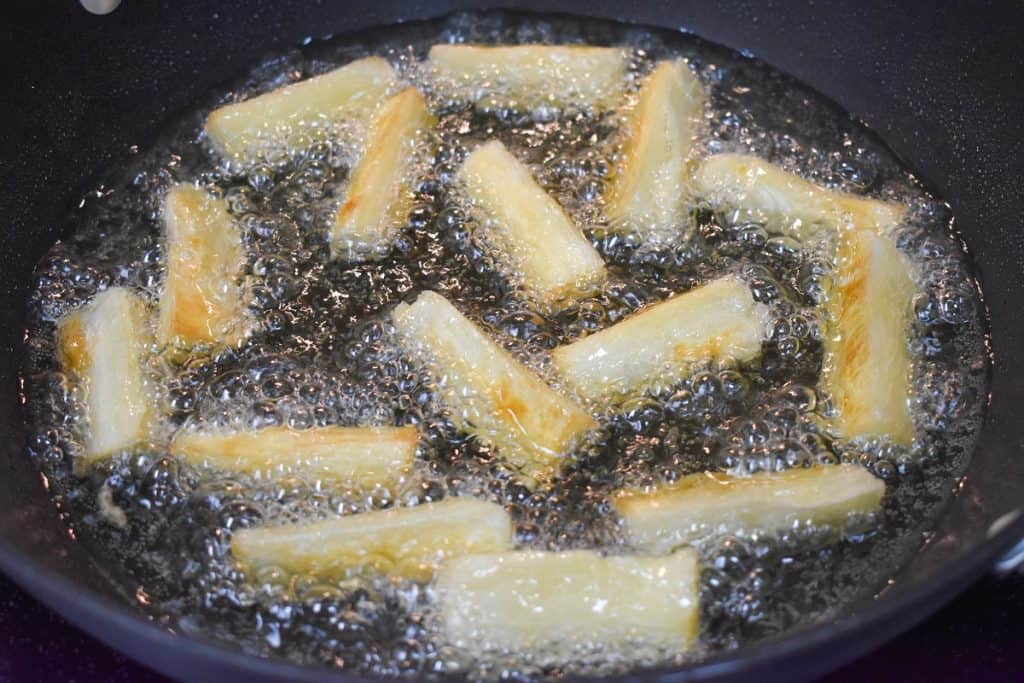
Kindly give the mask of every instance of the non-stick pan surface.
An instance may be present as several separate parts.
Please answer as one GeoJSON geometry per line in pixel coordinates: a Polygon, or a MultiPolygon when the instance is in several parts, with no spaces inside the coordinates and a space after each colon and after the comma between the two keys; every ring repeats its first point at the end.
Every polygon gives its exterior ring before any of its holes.
{"type": "MultiPolygon", "coordinates": [[[[1018,414],[1024,395],[1024,183],[1023,12],[1016,3],[907,3],[902,8],[879,2],[846,3],[698,1],[632,3],[548,0],[514,3],[524,9],[582,14],[694,31],[708,39],[751,52],[828,95],[869,124],[951,205],[975,259],[991,316],[993,360],[991,403],[982,438],[959,495],[923,550],[881,597],[842,619],[724,655],[688,671],[649,674],[672,680],[753,674],[790,680],[822,672],[862,653],[927,615],[984,571],[1024,533],[1024,457],[1024,421],[1018,414]]],[[[0,113],[4,144],[0,149],[0,434],[0,569],[75,623],[136,658],[175,677],[190,680],[319,680],[328,674],[248,657],[148,625],[67,533],[35,467],[26,457],[18,372],[22,362],[22,318],[32,265],[61,233],[61,217],[94,177],[121,163],[170,116],[216,84],[233,77],[271,51],[284,49],[302,39],[398,21],[437,16],[474,3],[445,0],[433,2],[274,0],[216,4],[199,0],[127,0],[112,16],[92,17],[71,0],[55,0],[7,9],[0,33],[5,68],[0,113]]]]}

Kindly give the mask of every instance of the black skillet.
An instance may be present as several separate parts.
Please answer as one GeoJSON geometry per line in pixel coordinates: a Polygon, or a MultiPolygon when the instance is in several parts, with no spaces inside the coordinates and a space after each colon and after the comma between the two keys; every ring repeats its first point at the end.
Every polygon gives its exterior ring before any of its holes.
{"type": "MultiPolygon", "coordinates": [[[[716,657],[693,669],[638,674],[637,678],[675,680],[744,677],[799,679],[828,670],[865,652],[925,617],[988,569],[1024,535],[1024,457],[1024,421],[1018,413],[1024,391],[1024,277],[1024,51],[1020,42],[1024,13],[1019,3],[848,3],[697,1],[625,3],[602,0],[540,0],[514,3],[524,9],[581,14],[694,31],[708,39],[751,52],[828,95],[873,127],[952,207],[975,260],[990,312],[993,359],[991,402],[981,439],[961,490],[929,542],[878,599],[853,607],[836,622],[807,626],[779,638],[716,657]]],[[[434,17],[475,3],[444,0],[422,2],[277,0],[218,3],[195,0],[127,0],[109,16],[91,16],[72,0],[53,0],[6,7],[0,36],[5,68],[0,113],[4,142],[0,159],[0,431],[0,570],[74,623],[135,658],[177,678],[191,680],[321,680],[329,672],[297,669],[282,663],[257,659],[151,626],[66,532],[33,464],[26,458],[19,389],[24,305],[32,265],[60,235],[60,219],[91,179],[126,160],[132,145],[144,143],[165,119],[214,86],[245,70],[270,51],[285,49],[302,39],[403,20],[434,17]]]]}

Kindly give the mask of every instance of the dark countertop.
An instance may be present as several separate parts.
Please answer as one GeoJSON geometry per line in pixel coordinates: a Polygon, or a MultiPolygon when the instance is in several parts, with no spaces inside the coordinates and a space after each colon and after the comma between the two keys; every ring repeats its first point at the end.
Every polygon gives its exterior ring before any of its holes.
{"type": "MultiPolygon", "coordinates": [[[[827,682],[898,680],[902,682],[952,680],[989,681],[1011,681],[1024,679],[1024,621],[1019,617],[1024,611],[1024,576],[1014,576],[1002,579],[985,578],[926,622],[865,658],[826,677],[827,682]]],[[[0,681],[7,683],[24,683],[64,681],[122,683],[163,683],[167,679],[137,664],[81,632],[0,577],[0,681]]]]}

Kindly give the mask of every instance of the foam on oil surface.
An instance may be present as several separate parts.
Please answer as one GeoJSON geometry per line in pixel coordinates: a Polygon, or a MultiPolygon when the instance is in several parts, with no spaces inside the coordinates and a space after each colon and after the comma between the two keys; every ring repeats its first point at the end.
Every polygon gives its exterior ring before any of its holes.
{"type": "Polygon", "coordinates": [[[236,643],[249,652],[376,674],[463,672],[475,678],[555,676],[565,672],[607,673],[734,648],[801,623],[830,619],[856,600],[872,594],[921,546],[967,463],[982,411],[987,368],[978,292],[944,204],[927,194],[882,145],[826,101],[760,63],[685,36],[590,20],[548,19],[497,12],[463,14],[310,45],[259,66],[231,89],[200,103],[82,203],[69,220],[69,238],[55,246],[37,269],[27,342],[32,354],[27,383],[34,426],[31,448],[74,532],[154,618],[177,630],[236,643]],[[754,471],[836,461],[859,461],[887,480],[888,493],[877,530],[827,545],[826,531],[801,527],[774,540],[743,532],[703,544],[702,647],[688,656],[638,650],[629,660],[595,652],[583,642],[575,661],[554,667],[541,656],[500,652],[471,661],[437,641],[429,587],[365,577],[335,583],[269,570],[247,583],[227,552],[233,529],[469,495],[500,501],[512,512],[521,548],[628,550],[608,499],[615,488],[667,481],[707,468],[754,471]],[[832,266],[827,245],[803,245],[756,224],[734,224],[698,206],[673,243],[650,249],[603,229],[599,197],[616,164],[620,112],[594,116],[583,110],[520,112],[469,108],[418,64],[432,43],[443,42],[616,44],[631,47],[630,88],[662,57],[685,56],[710,92],[701,152],[750,151],[826,185],[907,203],[912,221],[896,234],[898,247],[913,262],[918,287],[911,344],[915,360],[915,442],[908,451],[883,442],[835,444],[826,431],[827,403],[816,389],[822,357],[818,303],[832,266]],[[762,358],[750,367],[724,360],[600,417],[602,428],[553,487],[531,493],[496,453],[456,432],[419,361],[400,352],[386,315],[392,306],[427,288],[442,292],[521,360],[553,380],[548,359],[551,348],[605,327],[649,304],[727,273],[738,273],[771,311],[771,333],[762,358]],[[156,387],[165,421],[151,446],[76,475],[81,401],[53,358],[54,320],[109,285],[130,285],[155,304],[164,277],[158,203],[170,183],[195,180],[226,198],[242,229],[248,258],[244,273],[256,332],[247,347],[188,358],[156,387]],[[297,157],[268,158],[244,168],[220,164],[201,137],[201,121],[213,106],[330,69],[368,53],[389,57],[405,78],[423,86],[440,117],[434,160],[417,171],[417,201],[406,227],[386,260],[354,264],[329,261],[326,235],[350,165],[360,152],[349,142],[317,145],[297,157]],[[585,230],[609,265],[612,277],[599,291],[550,316],[531,309],[472,236],[469,208],[452,188],[455,168],[473,144],[500,138],[585,230]],[[249,426],[414,423],[423,433],[416,469],[396,490],[343,491],[297,476],[268,482],[196,470],[169,457],[161,440],[179,425],[249,426]]]}

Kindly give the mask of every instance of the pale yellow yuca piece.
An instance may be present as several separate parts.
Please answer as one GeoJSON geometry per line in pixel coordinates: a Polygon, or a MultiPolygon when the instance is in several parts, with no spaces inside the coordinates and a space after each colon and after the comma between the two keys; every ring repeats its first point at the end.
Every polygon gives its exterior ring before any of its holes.
{"type": "Polygon", "coordinates": [[[192,185],[173,186],[166,195],[163,206],[166,252],[166,277],[159,305],[158,340],[161,344],[236,346],[244,342],[250,331],[241,287],[238,283],[245,257],[240,232],[229,214],[226,201],[192,185]]]}
{"type": "Polygon", "coordinates": [[[479,217],[483,222],[483,240],[496,256],[496,260],[508,277],[520,279],[523,290],[540,304],[551,305],[591,288],[607,277],[605,265],[600,255],[554,199],[548,195],[532,176],[528,168],[514,157],[500,141],[491,141],[476,148],[467,158],[458,171],[458,177],[467,194],[479,211],[479,217]]]}
{"type": "Polygon", "coordinates": [[[151,402],[144,385],[143,360],[146,346],[152,341],[144,305],[138,297],[126,288],[114,287],[99,293],[89,304],[66,315],[58,324],[58,352],[63,369],[82,384],[88,421],[88,431],[85,435],[85,458],[91,460],[113,454],[148,439],[151,415],[151,402]]]}
{"type": "Polygon", "coordinates": [[[350,117],[362,120],[369,116],[394,87],[397,79],[391,65],[381,57],[366,57],[327,73],[286,86],[239,103],[224,106],[213,111],[207,119],[205,130],[215,147],[224,155],[234,160],[248,161],[294,147],[301,136],[312,140],[329,134],[331,126],[350,117]]]}
{"type": "Polygon", "coordinates": [[[677,547],[694,543],[714,534],[747,532],[778,533],[803,523],[842,528],[853,513],[869,513],[878,509],[885,490],[884,483],[859,465],[843,464],[790,469],[780,472],[763,472],[743,477],[713,472],[697,473],[651,491],[624,491],[615,498],[614,506],[624,520],[627,539],[636,549],[655,554],[666,553],[677,547]]]}
{"type": "Polygon", "coordinates": [[[332,253],[336,256],[351,258],[379,257],[394,237],[399,227],[404,225],[412,205],[409,172],[417,153],[416,147],[424,132],[433,127],[435,120],[428,110],[423,96],[414,88],[410,87],[386,101],[375,120],[363,153],[352,174],[352,178],[337,212],[331,235],[332,253]]]}
{"type": "Polygon", "coordinates": [[[887,437],[898,445],[910,445],[914,435],[913,423],[909,412],[911,361],[908,346],[908,326],[914,287],[907,262],[889,238],[866,231],[852,231],[842,236],[837,256],[837,266],[828,290],[823,381],[837,411],[831,426],[841,438],[868,437],[887,437]]]}
{"type": "Polygon", "coordinates": [[[728,276],[649,307],[610,327],[553,351],[552,356],[556,370],[581,396],[596,402],[612,403],[653,388],[666,386],[683,379],[694,363],[728,357],[745,362],[759,355],[766,330],[767,308],[754,301],[746,284],[736,277],[728,276]]]}
{"type": "Polygon", "coordinates": [[[591,108],[598,111],[615,107],[621,99],[626,84],[628,52],[619,48],[580,46],[529,45],[496,47],[469,45],[438,44],[431,48],[427,61],[439,77],[448,81],[474,102],[485,102],[520,110],[531,110],[541,106],[591,108]]]}
{"type": "Polygon", "coordinates": [[[368,488],[376,485],[389,486],[401,479],[412,467],[418,443],[418,435],[415,427],[360,427],[330,426],[300,430],[277,426],[257,430],[228,432],[179,431],[171,441],[169,452],[188,461],[226,471],[268,476],[299,473],[338,482],[351,483],[368,488]]]}
{"type": "Polygon", "coordinates": [[[510,516],[500,505],[470,498],[451,498],[440,502],[350,515],[324,521],[240,530],[234,533],[231,544],[232,554],[250,572],[270,565],[294,574],[304,574],[337,579],[368,569],[382,574],[424,582],[429,581],[437,567],[446,559],[469,554],[504,552],[512,547],[513,529],[510,516]]]}
{"type": "Polygon", "coordinates": [[[456,426],[474,435],[483,442],[495,446],[503,458],[521,471],[528,479],[543,480],[553,476],[565,460],[565,455],[581,435],[596,426],[594,420],[573,401],[557,392],[501,348],[443,297],[433,292],[423,292],[412,305],[402,304],[395,308],[391,318],[404,342],[416,353],[423,353],[443,399],[449,406],[456,426]]]}
{"type": "Polygon", "coordinates": [[[580,550],[557,553],[533,551],[463,557],[447,562],[437,574],[436,586],[445,641],[462,650],[481,652],[497,649],[558,657],[572,654],[573,645],[596,646],[629,657],[629,646],[646,645],[680,651],[695,641],[698,632],[699,570],[696,552],[689,548],[665,557],[622,556],[604,557],[594,551],[580,550]]]}
{"type": "Polygon", "coordinates": [[[906,208],[898,204],[822,188],[794,174],[752,155],[734,154],[720,154],[704,159],[696,173],[694,190],[714,206],[734,210],[739,220],[756,220],[801,240],[809,238],[822,228],[850,227],[885,232],[904,221],[906,208]]]}
{"type": "Polygon", "coordinates": [[[624,162],[608,188],[605,211],[614,229],[659,236],[671,235],[680,225],[685,215],[685,187],[688,163],[696,129],[703,114],[705,98],[701,84],[682,60],[660,62],[641,88],[637,105],[631,116],[624,148],[624,162]]]}

